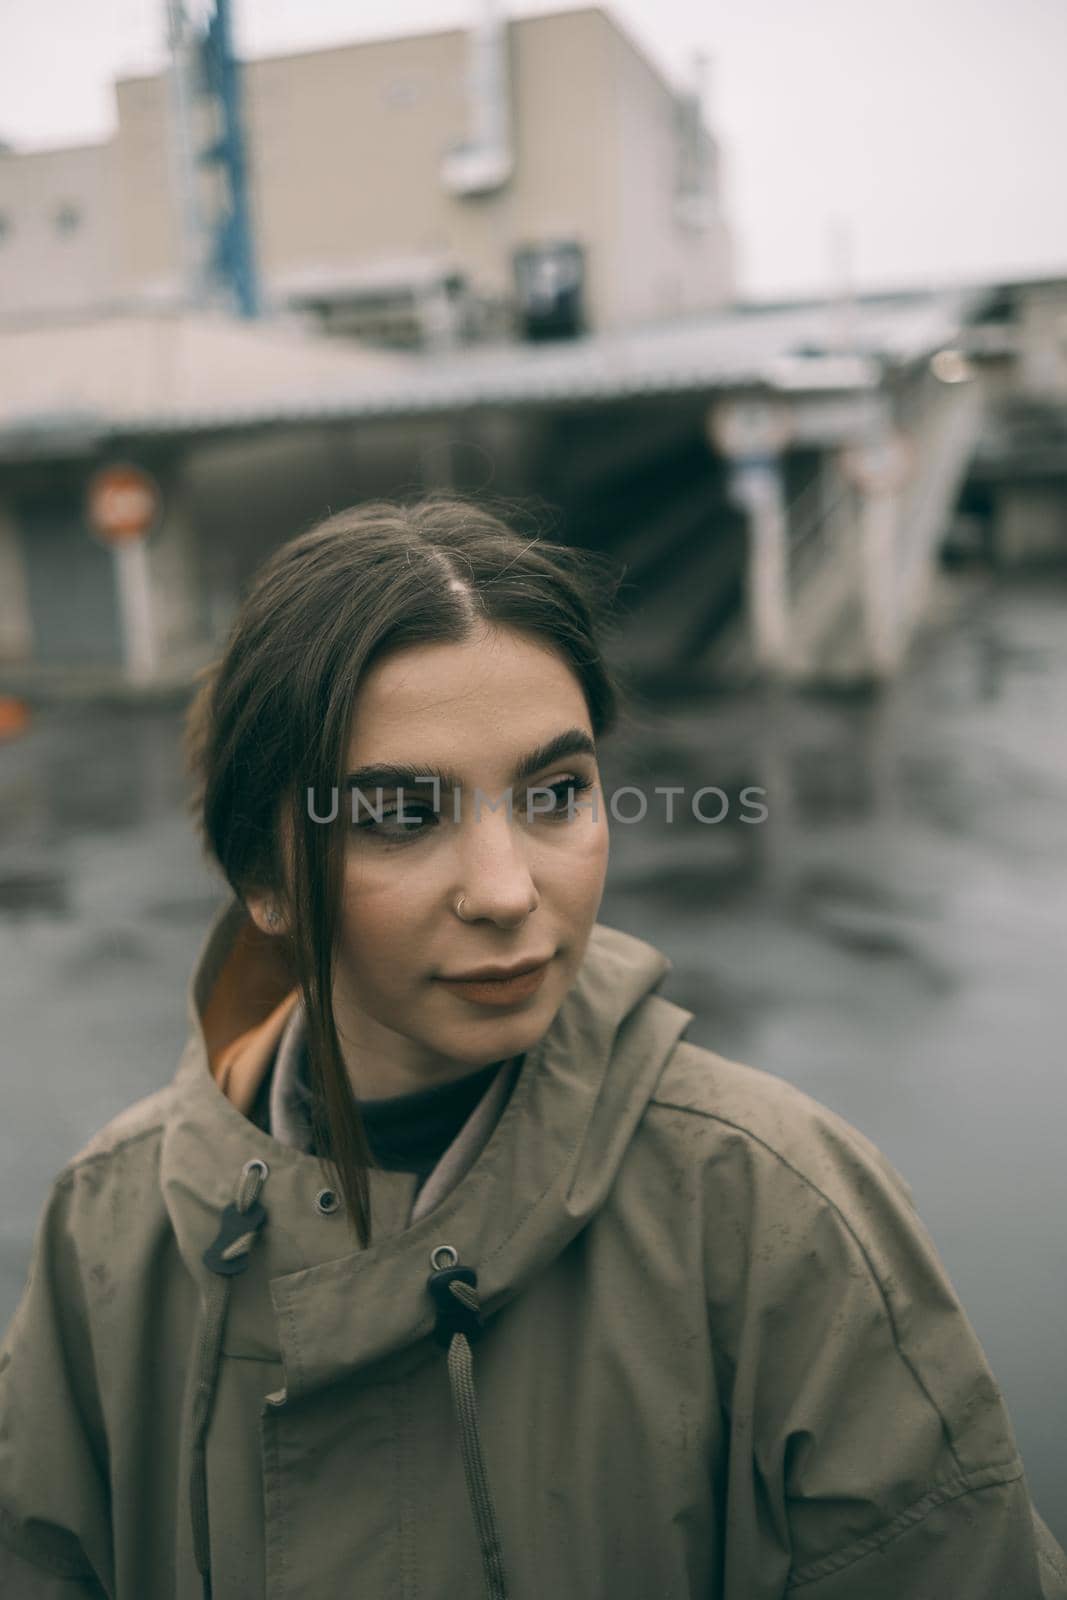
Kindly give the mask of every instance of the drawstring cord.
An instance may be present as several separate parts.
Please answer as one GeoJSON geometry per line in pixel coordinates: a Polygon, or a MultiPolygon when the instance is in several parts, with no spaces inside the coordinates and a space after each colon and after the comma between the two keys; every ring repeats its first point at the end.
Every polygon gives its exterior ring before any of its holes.
{"type": "Polygon", "coordinates": [[[473,1268],[458,1265],[458,1253],[451,1244],[435,1246],[429,1257],[434,1270],[426,1283],[438,1309],[433,1338],[448,1351],[448,1369],[453,1401],[461,1432],[461,1449],[468,1494],[478,1534],[488,1600],[507,1600],[507,1590],[498,1531],[479,1434],[470,1342],[480,1335],[483,1325],[477,1291],[477,1275],[473,1268]],[[440,1269],[438,1256],[449,1253],[452,1265],[440,1269]]]}
{"type": "MultiPolygon", "coordinates": [[[[257,1158],[244,1164],[235,1199],[222,1213],[219,1232],[201,1258],[213,1275],[207,1284],[201,1306],[192,1391],[189,1497],[194,1553],[202,1581],[202,1600],[212,1600],[206,1464],[206,1438],[216,1386],[232,1278],[247,1269],[252,1245],[267,1216],[257,1197],[270,1169],[257,1158]]],[[[475,1269],[460,1265],[457,1250],[446,1243],[431,1250],[432,1272],[426,1284],[438,1310],[433,1336],[447,1350],[449,1381],[461,1435],[461,1451],[467,1488],[481,1550],[487,1600],[508,1600],[500,1542],[479,1433],[471,1345],[483,1329],[475,1269]],[[441,1256],[452,1259],[450,1266],[438,1266],[441,1256]]]]}
{"type": "Polygon", "coordinates": [[[235,1201],[222,1212],[219,1233],[201,1258],[214,1275],[208,1282],[203,1300],[196,1352],[192,1406],[192,1438],[189,1495],[195,1560],[201,1575],[203,1600],[212,1598],[205,1448],[217,1378],[232,1277],[248,1268],[250,1249],[267,1216],[257,1197],[269,1171],[266,1163],[258,1159],[249,1161],[242,1170],[235,1201]]]}

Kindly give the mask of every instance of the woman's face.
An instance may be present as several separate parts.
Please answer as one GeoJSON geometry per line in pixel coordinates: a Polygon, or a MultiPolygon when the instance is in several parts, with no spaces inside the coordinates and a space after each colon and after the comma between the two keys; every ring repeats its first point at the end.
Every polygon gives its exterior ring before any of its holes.
{"type": "Polygon", "coordinates": [[[486,627],[468,642],[414,646],[377,662],[363,681],[351,729],[346,771],[358,777],[354,824],[351,790],[342,791],[339,823],[346,831],[342,942],[335,976],[334,1006],[341,1045],[357,1097],[378,1098],[428,1087],[530,1049],[545,1032],[576,975],[601,901],[608,857],[608,828],[589,718],[580,684],[561,657],[537,639],[509,629],[486,627]],[[510,967],[529,961],[546,962],[544,977],[533,992],[510,994],[499,985],[475,993],[446,984],[485,966],[510,967]],[[443,774],[437,795],[431,782],[397,784],[398,766],[421,778],[443,774]],[[546,748],[568,735],[555,755],[546,748]]]}

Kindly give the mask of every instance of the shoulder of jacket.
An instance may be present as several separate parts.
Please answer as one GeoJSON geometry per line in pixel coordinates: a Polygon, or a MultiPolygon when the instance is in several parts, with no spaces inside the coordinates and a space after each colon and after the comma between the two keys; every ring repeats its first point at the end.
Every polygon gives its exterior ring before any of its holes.
{"type": "Polygon", "coordinates": [[[57,1185],[72,1184],[80,1174],[99,1172],[112,1157],[138,1157],[151,1164],[158,1160],[159,1143],[171,1108],[173,1085],[167,1085],[125,1108],[105,1124],[67,1163],[56,1178],[57,1185]]]}
{"type": "Polygon", "coordinates": [[[728,1145],[750,1162],[779,1173],[791,1172],[797,1180],[818,1191],[834,1208],[852,1211],[868,1185],[893,1189],[914,1207],[910,1186],[876,1145],[852,1123],[793,1084],[769,1072],[727,1058],[683,1039],[670,1055],[649,1104],[685,1119],[687,1144],[707,1143],[708,1153],[722,1154],[728,1145]],[[704,1129],[703,1138],[694,1132],[696,1125],[704,1129]]]}
{"type": "Polygon", "coordinates": [[[88,1328],[98,1306],[108,1304],[114,1296],[116,1277],[112,1265],[121,1259],[126,1289],[134,1302],[144,1275],[130,1267],[150,1254],[160,1231],[169,1226],[159,1175],[162,1141],[170,1092],[161,1089],[124,1109],[96,1133],[57,1173],[49,1186],[36,1224],[28,1282],[48,1280],[75,1327],[88,1328]],[[39,1271],[38,1262],[49,1261],[47,1272],[39,1271]]]}

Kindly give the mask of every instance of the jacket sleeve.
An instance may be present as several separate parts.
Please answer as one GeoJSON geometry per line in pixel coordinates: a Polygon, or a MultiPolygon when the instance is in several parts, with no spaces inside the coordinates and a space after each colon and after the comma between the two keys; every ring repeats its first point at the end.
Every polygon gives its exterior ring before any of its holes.
{"type": "Polygon", "coordinates": [[[0,1593],[40,1600],[104,1597],[113,1593],[107,1447],[97,1387],[92,1338],[75,1239],[76,1173],[69,1168],[54,1184],[36,1227],[28,1279],[19,1305],[0,1346],[0,1593]]]}
{"type": "Polygon", "coordinates": [[[1067,1560],[1033,1506],[1006,1406],[982,1350],[902,1179],[874,1146],[848,1124],[819,1108],[784,1150],[763,1145],[748,1157],[749,1224],[734,1336],[726,1594],[729,1600],[858,1600],[920,1600],[947,1595],[986,1600],[1067,1600],[1067,1560]]]}

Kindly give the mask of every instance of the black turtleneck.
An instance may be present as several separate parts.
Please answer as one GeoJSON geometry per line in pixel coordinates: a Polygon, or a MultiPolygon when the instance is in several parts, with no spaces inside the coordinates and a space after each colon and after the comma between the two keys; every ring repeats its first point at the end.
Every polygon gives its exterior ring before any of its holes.
{"type": "Polygon", "coordinates": [[[414,1172],[426,1177],[456,1136],[504,1063],[495,1061],[486,1067],[446,1083],[397,1096],[377,1099],[356,1099],[375,1161],[384,1169],[414,1172]]]}
{"type": "MultiPolygon", "coordinates": [[[[505,1062],[496,1062],[451,1081],[413,1092],[382,1098],[356,1099],[374,1160],[383,1169],[418,1173],[424,1179],[447,1149],[505,1062]]],[[[309,1070],[306,1044],[300,1051],[297,1068],[297,1084],[306,1110],[307,1146],[311,1154],[316,1154],[311,1128],[309,1070]]],[[[272,1073],[267,1074],[252,1112],[252,1120],[265,1131],[270,1132],[270,1081],[272,1073]]]]}

